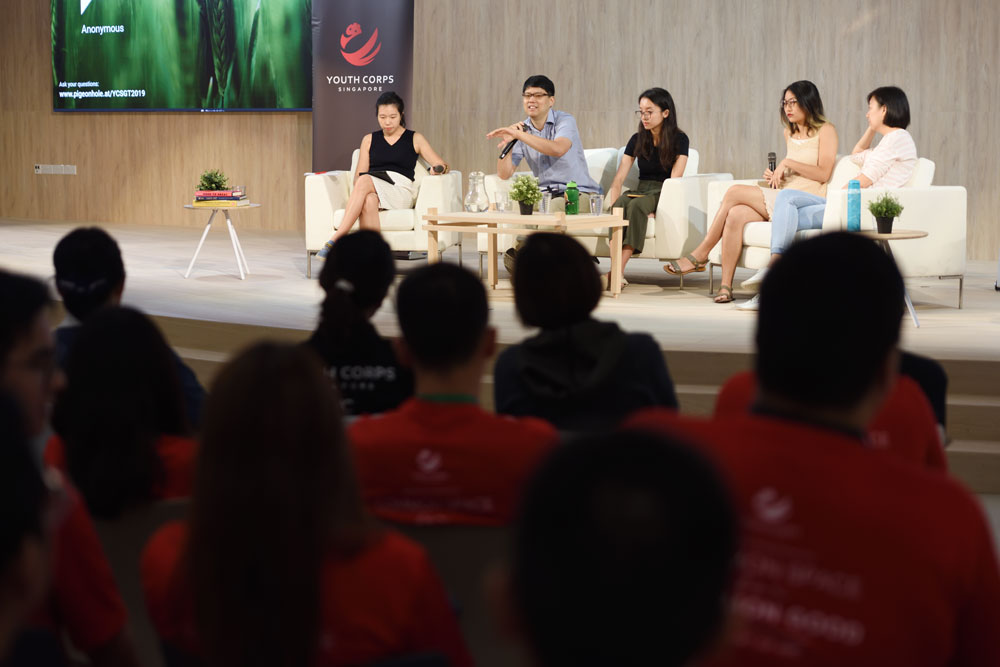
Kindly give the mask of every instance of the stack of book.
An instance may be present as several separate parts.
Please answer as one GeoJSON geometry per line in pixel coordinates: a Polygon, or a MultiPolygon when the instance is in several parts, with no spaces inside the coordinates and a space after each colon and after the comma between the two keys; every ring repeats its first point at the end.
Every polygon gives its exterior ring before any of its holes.
{"type": "Polygon", "coordinates": [[[235,207],[249,205],[249,200],[247,196],[245,188],[241,186],[227,190],[200,190],[196,191],[193,203],[194,207],[219,208],[235,207]]]}

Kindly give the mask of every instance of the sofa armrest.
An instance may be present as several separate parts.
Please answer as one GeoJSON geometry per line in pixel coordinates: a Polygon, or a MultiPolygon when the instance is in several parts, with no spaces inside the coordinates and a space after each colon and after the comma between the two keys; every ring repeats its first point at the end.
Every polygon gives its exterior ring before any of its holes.
{"type": "Polygon", "coordinates": [[[452,171],[442,175],[429,175],[422,178],[414,207],[422,217],[429,208],[436,208],[442,212],[456,211],[462,209],[462,174],[458,171],[452,171]]]}
{"type": "Polygon", "coordinates": [[[305,175],[305,244],[307,250],[319,250],[333,234],[333,221],[334,211],[345,208],[349,197],[350,185],[350,173],[346,171],[330,171],[321,173],[310,173],[305,175]]]}
{"type": "MultiPolygon", "coordinates": [[[[967,190],[960,186],[928,186],[906,188],[861,190],[861,230],[875,229],[875,221],[867,207],[871,201],[888,192],[898,199],[904,210],[895,222],[894,228],[929,232],[926,238],[889,242],[902,274],[907,277],[964,275],[966,268],[967,213],[967,190]]],[[[828,194],[828,206],[824,219],[824,231],[846,230],[847,190],[840,190],[828,194]]]]}
{"type": "Polygon", "coordinates": [[[730,182],[733,175],[726,173],[717,174],[699,174],[677,178],[671,178],[664,181],[653,222],[654,226],[655,256],[661,259],[671,259],[680,257],[689,252],[704,238],[708,223],[707,208],[708,192],[711,187],[730,182]]]}

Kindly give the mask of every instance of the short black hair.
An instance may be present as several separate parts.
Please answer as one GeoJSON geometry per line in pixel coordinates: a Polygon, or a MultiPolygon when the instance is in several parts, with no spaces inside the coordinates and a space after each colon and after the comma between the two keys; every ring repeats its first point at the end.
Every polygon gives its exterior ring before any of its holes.
{"type": "Polygon", "coordinates": [[[0,393],[0,582],[4,579],[5,572],[12,559],[16,557],[25,539],[32,537],[42,538],[43,510],[48,494],[39,469],[32,457],[23,417],[16,402],[5,394],[0,393]]]}
{"type": "Polygon", "coordinates": [[[581,438],[556,450],[543,464],[526,487],[514,532],[511,587],[516,613],[535,658],[545,667],[687,665],[717,639],[725,618],[737,544],[737,516],[728,491],[718,471],[697,450],[662,434],[625,431],[581,438]]]}
{"type": "Polygon", "coordinates": [[[761,287],[756,340],[757,349],[756,370],[762,390],[809,407],[849,408],[856,405],[872,385],[882,365],[898,343],[903,309],[903,281],[894,261],[872,241],[856,234],[836,231],[794,244],[769,271],[761,287]],[[836,279],[836,289],[819,294],[816,288],[836,279]]]}
{"type": "Polygon", "coordinates": [[[598,305],[601,295],[601,285],[598,272],[591,256],[577,240],[562,234],[539,232],[529,236],[517,256],[517,264],[513,279],[516,309],[524,325],[549,329],[563,328],[585,320],[598,305]]]}
{"type": "Polygon", "coordinates": [[[381,94],[376,101],[375,109],[377,114],[380,106],[391,105],[396,107],[400,115],[400,125],[406,127],[405,116],[405,104],[402,98],[394,91],[388,91],[381,94]]]}
{"type": "Polygon", "coordinates": [[[9,354],[19,339],[27,335],[40,313],[51,304],[48,290],[42,282],[30,277],[12,273],[0,269],[0,323],[0,372],[5,368],[9,354]]]}
{"type": "Polygon", "coordinates": [[[485,290],[480,280],[472,273],[455,265],[441,262],[419,268],[403,280],[397,291],[397,313],[404,340],[418,365],[431,370],[449,371],[470,360],[476,351],[488,323],[488,308],[485,290]]]}
{"type": "Polygon", "coordinates": [[[886,107],[886,114],[883,122],[888,127],[906,129],[910,123],[910,110],[907,96],[903,90],[894,86],[878,87],[867,95],[866,101],[870,101],[873,97],[881,105],[886,107]]]}
{"type": "Polygon", "coordinates": [[[522,89],[522,94],[530,87],[536,87],[541,88],[550,96],[554,96],[555,92],[554,83],[546,75],[532,75],[525,80],[522,89]]]}
{"type": "Polygon", "coordinates": [[[107,304],[112,292],[123,284],[125,277],[124,265],[118,243],[105,231],[97,227],[76,228],[60,240],[53,253],[56,287],[68,312],[82,322],[98,309],[107,304]]]}

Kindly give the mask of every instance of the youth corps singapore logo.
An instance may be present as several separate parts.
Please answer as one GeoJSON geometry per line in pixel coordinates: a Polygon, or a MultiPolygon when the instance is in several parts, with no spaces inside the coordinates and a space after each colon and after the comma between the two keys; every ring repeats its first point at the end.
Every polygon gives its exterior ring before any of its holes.
{"type": "Polygon", "coordinates": [[[371,63],[382,48],[378,38],[378,28],[375,29],[371,36],[365,44],[356,50],[349,52],[346,50],[349,43],[362,34],[362,29],[360,23],[351,23],[340,37],[341,54],[348,63],[358,67],[362,67],[371,63]]]}

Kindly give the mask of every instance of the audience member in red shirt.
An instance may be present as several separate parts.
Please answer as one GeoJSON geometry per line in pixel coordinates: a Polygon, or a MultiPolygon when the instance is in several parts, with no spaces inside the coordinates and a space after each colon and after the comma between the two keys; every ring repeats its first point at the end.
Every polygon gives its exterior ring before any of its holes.
{"type": "Polygon", "coordinates": [[[534,664],[544,667],[603,667],[613,665],[658,665],[676,667],[689,665],[717,645],[726,620],[737,546],[737,515],[720,473],[698,451],[679,440],[637,431],[582,437],[551,455],[528,484],[515,527],[510,571],[493,582],[493,593],[507,630],[525,644],[534,664]]]}
{"type": "Polygon", "coordinates": [[[495,330],[488,326],[488,304],[481,281],[469,272],[451,264],[437,263],[418,270],[403,280],[397,291],[397,311],[403,336],[398,346],[401,360],[414,369],[417,396],[393,411],[355,421],[349,431],[366,504],[381,518],[408,523],[461,523],[487,525],[505,524],[511,519],[522,485],[544,454],[558,441],[553,426],[536,418],[516,418],[491,414],[479,407],[477,396],[485,365],[495,351],[495,330]]]}
{"type": "MultiPolygon", "coordinates": [[[[947,470],[947,463],[940,440],[938,425],[933,411],[928,400],[918,384],[913,379],[899,374],[889,395],[866,430],[865,443],[869,448],[887,452],[913,462],[935,469],[947,470]]],[[[757,385],[755,373],[747,371],[732,376],[723,386],[716,400],[714,415],[716,419],[724,419],[734,415],[746,414],[752,406],[757,393],[757,385]]]]}
{"type": "Polygon", "coordinates": [[[951,477],[895,457],[875,454],[866,445],[864,428],[873,420],[896,381],[899,331],[903,299],[902,279],[892,260],[868,239],[845,233],[823,235],[794,245],[769,272],[762,285],[757,333],[757,374],[761,387],[751,413],[698,424],[671,414],[649,413],[632,418],[630,427],[675,428],[700,435],[727,475],[743,519],[743,539],[733,609],[735,619],[730,648],[708,664],[729,666],[824,665],[993,666],[1000,664],[1000,580],[992,539],[977,501],[951,477]],[[814,287],[833,274],[838,276],[838,290],[817,300],[814,287]]]}
{"type": "Polygon", "coordinates": [[[189,430],[181,390],[168,344],[154,323],[140,312],[131,308],[108,306],[91,315],[79,331],[66,363],[67,386],[55,404],[53,423],[58,435],[47,449],[46,460],[57,465],[63,462],[95,517],[114,518],[126,510],[165,497],[190,495],[196,446],[186,436],[189,430]]]}
{"type": "MultiPolygon", "coordinates": [[[[137,661],[131,641],[126,632],[126,611],[87,509],[78,493],[66,483],[67,503],[62,516],[54,528],[50,594],[43,607],[35,615],[34,622],[59,632],[65,631],[74,645],[86,654],[93,665],[136,665],[137,661]]],[[[37,438],[45,428],[48,406],[65,381],[55,362],[55,348],[48,315],[49,299],[45,285],[33,279],[0,271],[0,380],[0,387],[12,395],[22,410],[28,435],[37,438]]]]}
{"type": "Polygon", "coordinates": [[[343,429],[339,402],[314,353],[302,347],[262,343],[243,353],[221,372],[207,401],[190,523],[169,523],[153,535],[142,556],[143,583],[151,620],[166,645],[215,665],[360,665],[393,656],[421,653],[441,653],[459,667],[472,664],[442,586],[422,549],[402,536],[379,528],[365,514],[343,429]]]}

